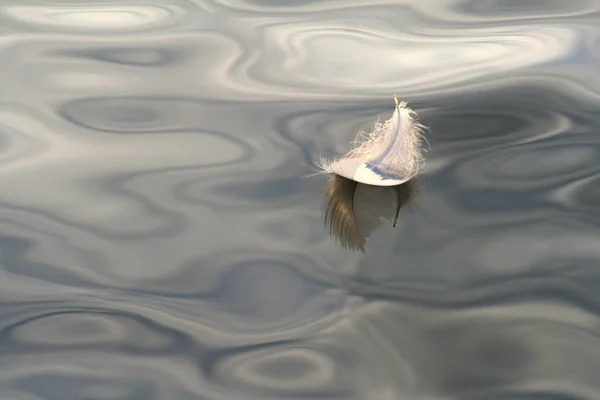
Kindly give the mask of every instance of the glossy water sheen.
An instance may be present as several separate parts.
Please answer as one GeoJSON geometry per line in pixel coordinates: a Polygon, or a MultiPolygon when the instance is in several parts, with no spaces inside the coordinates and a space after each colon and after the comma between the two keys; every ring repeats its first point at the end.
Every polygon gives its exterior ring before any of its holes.
{"type": "Polygon", "coordinates": [[[598,0],[278,0],[105,0],[3,0],[0,9],[0,398],[8,400],[121,399],[245,400],[316,399],[386,400],[407,399],[599,399],[600,393],[600,5],[598,0]],[[368,241],[365,254],[342,249],[323,226],[324,177],[303,179],[319,156],[333,157],[345,152],[357,131],[391,115],[395,93],[419,114],[431,146],[417,196],[401,215],[397,229],[385,222],[368,241]]]}

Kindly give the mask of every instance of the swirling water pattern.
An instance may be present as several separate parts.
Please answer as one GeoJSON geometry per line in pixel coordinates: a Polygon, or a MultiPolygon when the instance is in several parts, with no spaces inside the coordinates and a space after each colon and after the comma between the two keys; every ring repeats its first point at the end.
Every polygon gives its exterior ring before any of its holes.
{"type": "Polygon", "coordinates": [[[0,283],[0,398],[5,399],[353,399],[599,399],[598,366],[600,362],[600,214],[597,205],[600,176],[600,5],[599,1],[397,0],[177,0],[157,1],[5,0],[0,5],[0,283]],[[303,178],[316,158],[343,152],[355,133],[389,110],[394,92],[421,115],[431,147],[419,194],[395,229],[385,224],[371,238],[364,256],[337,247],[321,223],[324,180],[303,178]]]}

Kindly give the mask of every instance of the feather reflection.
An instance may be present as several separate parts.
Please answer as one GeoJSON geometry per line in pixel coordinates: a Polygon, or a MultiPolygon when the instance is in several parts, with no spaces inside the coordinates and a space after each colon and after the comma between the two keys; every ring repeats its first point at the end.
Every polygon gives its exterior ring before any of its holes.
{"type": "Polygon", "coordinates": [[[402,184],[394,186],[374,186],[357,182],[338,175],[332,175],[327,184],[327,189],[324,221],[330,232],[343,247],[347,249],[365,251],[364,247],[368,238],[381,224],[383,218],[393,220],[393,225],[396,226],[400,211],[414,198],[417,187],[417,178],[413,178],[402,184]]]}

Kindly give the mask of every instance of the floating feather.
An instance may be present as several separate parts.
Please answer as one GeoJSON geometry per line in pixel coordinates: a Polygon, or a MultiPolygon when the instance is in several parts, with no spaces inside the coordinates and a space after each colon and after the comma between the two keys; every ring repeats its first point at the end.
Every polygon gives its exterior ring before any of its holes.
{"type": "Polygon", "coordinates": [[[421,152],[422,126],[413,119],[414,112],[408,108],[394,96],[395,109],[391,118],[381,123],[377,122],[370,133],[360,132],[355,141],[356,147],[337,160],[321,160],[321,173],[334,175],[329,179],[326,201],[325,222],[329,226],[331,234],[336,236],[345,247],[364,251],[365,241],[380,224],[382,217],[391,219],[395,207],[393,226],[396,226],[400,210],[413,197],[416,186],[416,177],[425,164],[421,152]]]}
{"type": "Polygon", "coordinates": [[[359,145],[338,160],[321,160],[322,173],[339,175],[358,182],[378,186],[392,186],[402,184],[417,175],[422,169],[424,165],[421,149],[422,130],[423,126],[413,120],[414,111],[406,107],[406,102],[399,103],[397,97],[393,96],[396,106],[392,117],[387,121],[375,123],[372,132],[368,134],[360,132],[355,141],[359,145]]]}

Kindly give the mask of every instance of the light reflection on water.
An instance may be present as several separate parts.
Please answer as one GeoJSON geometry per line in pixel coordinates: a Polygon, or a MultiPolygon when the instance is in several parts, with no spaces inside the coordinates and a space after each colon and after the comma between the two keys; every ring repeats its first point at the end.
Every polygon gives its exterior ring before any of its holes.
{"type": "Polygon", "coordinates": [[[595,0],[559,1],[294,1],[247,0],[112,2],[10,0],[0,4],[0,282],[0,395],[7,399],[403,399],[594,399],[600,396],[596,367],[600,361],[598,209],[600,101],[600,4],[595,0]],[[325,179],[305,179],[315,158],[343,153],[358,130],[367,129],[378,116],[388,118],[394,92],[421,116],[431,146],[417,196],[403,211],[397,228],[383,223],[367,241],[365,255],[341,248],[322,225],[325,179]]]}

